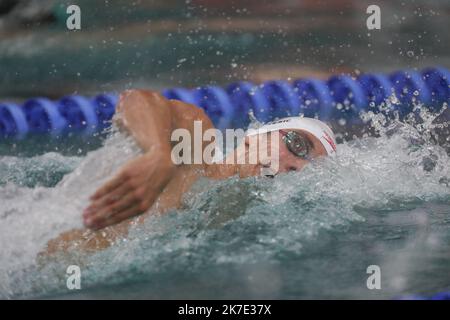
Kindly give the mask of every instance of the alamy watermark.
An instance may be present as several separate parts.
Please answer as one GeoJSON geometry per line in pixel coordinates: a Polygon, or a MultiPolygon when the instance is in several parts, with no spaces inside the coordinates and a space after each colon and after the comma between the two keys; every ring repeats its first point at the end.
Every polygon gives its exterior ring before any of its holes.
{"type": "Polygon", "coordinates": [[[379,30],[381,29],[381,10],[379,6],[377,5],[369,5],[366,10],[366,13],[371,15],[367,18],[366,23],[367,29],[370,30],[376,29],[379,30]]]}
{"type": "Polygon", "coordinates": [[[225,137],[220,130],[211,128],[203,131],[202,126],[202,121],[194,121],[194,130],[192,135],[188,129],[180,128],[174,130],[171,135],[171,141],[176,143],[172,149],[170,157],[175,165],[185,164],[236,164],[243,165],[247,164],[254,165],[261,164],[267,170],[273,173],[278,172],[279,168],[279,146],[280,136],[278,131],[266,132],[260,132],[257,134],[247,135],[243,129],[225,129],[225,137]],[[227,155],[224,155],[223,150],[234,150],[227,155]],[[241,142],[236,146],[237,141],[241,142]]]}
{"type": "MultiPolygon", "coordinates": [[[[66,20],[66,26],[68,30],[81,30],[81,8],[77,5],[69,5],[66,10],[66,13],[69,15],[66,20]]],[[[368,30],[375,30],[373,29],[381,30],[381,8],[377,5],[369,5],[366,10],[366,14],[370,14],[366,20],[366,25],[368,30]]]]}
{"type": "Polygon", "coordinates": [[[69,290],[80,290],[81,288],[81,270],[79,266],[75,265],[71,265],[67,267],[66,274],[67,275],[66,286],[69,290]]]}
{"type": "Polygon", "coordinates": [[[375,290],[373,289],[380,290],[381,288],[381,268],[377,265],[371,265],[367,267],[366,272],[366,273],[371,275],[367,278],[366,285],[369,290],[375,290]]]}
{"type": "Polygon", "coordinates": [[[68,30],[81,30],[81,10],[79,6],[77,5],[71,5],[67,7],[66,12],[69,15],[66,21],[66,26],[68,30]]]}

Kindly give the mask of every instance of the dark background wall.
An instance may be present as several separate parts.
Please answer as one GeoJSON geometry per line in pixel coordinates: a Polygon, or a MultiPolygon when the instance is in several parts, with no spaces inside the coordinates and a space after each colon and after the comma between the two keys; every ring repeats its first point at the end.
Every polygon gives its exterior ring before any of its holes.
{"type": "Polygon", "coordinates": [[[428,0],[390,1],[342,0],[327,1],[315,0],[251,0],[246,1],[178,0],[135,1],[125,0],[75,0],[71,1],[41,0],[0,0],[0,100],[21,100],[34,96],[47,96],[53,98],[77,92],[87,95],[107,91],[118,91],[131,87],[149,87],[157,89],[176,86],[191,87],[207,83],[223,84],[244,79],[258,82],[268,79],[291,79],[310,76],[324,78],[333,73],[389,72],[398,69],[439,65],[450,67],[449,33],[450,1],[428,0]],[[78,4],[81,8],[82,30],[69,32],[66,27],[66,9],[69,4],[78,4]],[[382,29],[368,32],[366,26],[366,7],[371,4],[377,4],[381,7],[382,29]]]}

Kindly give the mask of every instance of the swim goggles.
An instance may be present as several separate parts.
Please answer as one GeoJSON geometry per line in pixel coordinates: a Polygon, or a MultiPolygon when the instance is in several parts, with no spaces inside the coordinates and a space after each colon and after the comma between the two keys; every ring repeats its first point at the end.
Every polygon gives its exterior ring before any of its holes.
{"type": "Polygon", "coordinates": [[[309,154],[312,148],[311,143],[307,138],[295,131],[291,131],[279,130],[282,135],[282,139],[289,151],[294,154],[294,155],[303,159],[309,159],[309,154]]]}

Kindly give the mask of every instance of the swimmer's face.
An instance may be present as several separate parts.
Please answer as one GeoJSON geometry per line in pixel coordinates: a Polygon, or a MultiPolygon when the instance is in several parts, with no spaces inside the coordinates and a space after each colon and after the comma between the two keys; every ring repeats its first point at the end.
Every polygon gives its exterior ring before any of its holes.
{"type": "MultiPolygon", "coordinates": [[[[309,152],[306,158],[300,157],[291,151],[283,140],[283,134],[279,131],[274,134],[269,132],[266,139],[263,144],[258,143],[256,148],[250,148],[252,142],[249,136],[245,137],[245,151],[240,150],[236,150],[237,157],[243,156],[242,152],[245,152],[245,156],[247,160],[253,156],[257,161],[246,161],[245,164],[238,165],[238,169],[240,177],[245,177],[259,175],[273,176],[280,173],[291,171],[301,171],[310,161],[319,157],[328,155],[325,148],[317,138],[311,134],[302,130],[284,130],[284,134],[287,131],[295,131],[309,144],[309,152]]],[[[257,136],[253,136],[255,139],[257,136]]]]}

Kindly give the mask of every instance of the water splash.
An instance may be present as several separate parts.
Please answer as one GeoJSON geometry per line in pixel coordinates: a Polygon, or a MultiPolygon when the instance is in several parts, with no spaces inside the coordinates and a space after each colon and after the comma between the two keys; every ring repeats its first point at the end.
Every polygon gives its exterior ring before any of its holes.
{"type": "Polygon", "coordinates": [[[46,155],[29,158],[1,157],[1,164],[2,172],[0,190],[0,255],[0,297],[7,296],[15,290],[17,284],[12,276],[11,272],[27,273],[29,268],[35,266],[35,260],[37,253],[41,251],[48,240],[69,229],[82,227],[81,218],[81,213],[88,203],[88,196],[109,177],[127,160],[140,152],[131,139],[116,133],[109,138],[101,149],[91,152],[82,160],[75,157],[66,157],[53,153],[44,154],[46,155]],[[61,174],[72,170],[55,187],[44,187],[55,183],[61,174]]]}
{"type": "MultiPolygon", "coordinates": [[[[144,224],[132,229],[128,238],[108,249],[92,255],[69,253],[39,268],[35,266],[35,255],[48,240],[64,230],[81,226],[80,213],[87,202],[87,196],[123,163],[139,152],[131,140],[118,135],[112,135],[101,149],[90,153],[83,159],[71,159],[79,166],[52,189],[43,187],[26,188],[10,182],[1,187],[0,236],[2,246],[0,250],[0,297],[17,297],[67,293],[65,286],[65,270],[68,264],[81,264],[83,272],[83,286],[88,293],[104,285],[130,286],[134,283],[150,283],[133,292],[144,292],[147,297],[160,297],[164,291],[169,296],[205,296],[199,290],[196,294],[183,276],[193,277],[197,289],[200,283],[206,288],[205,295],[218,296],[217,287],[211,288],[214,283],[222,287],[222,298],[237,285],[250,297],[298,297],[315,290],[311,287],[302,288],[301,284],[309,281],[303,275],[324,265],[338,267],[324,244],[340,244],[334,249],[356,265],[361,258],[352,255],[354,249],[348,242],[336,240],[350,238],[357,244],[368,236],[374,241],[372,246],[386,266],[399,270],[406,270],[404,274],[391,273],[392,290],[405,290],[404,282],[416,274],[409,268],[405,268],[414,256],[410,245],[396,264],[390,263],[393,253],[383,244],[390,239],[407,239],[411,218],[428,227],[436,218],[444,233],[448,231],[442,216],[431,218],[420,209],[431,202],[441,203],[444,208],[450,208],[449,187],[444,181],[450,177],[448,154],[432,140],[433,114],[420,110],[421,122],[393,120],[380,113],[365,116],[378,131],[380,137],[365,137],[339,145],[339,157],[317,160],[300,172],[280,175],[273,179],[256,177],[242,180],[235,178],[217,182],[201,179],[186,196],[183,207],[160,217],[149,217],[144,224]],[[403,219],[386,220],[385,212],[410,211],[403,219]],[[320,248],[321,256],[310,266],[314,248],[320,248]],[[339,237],[330,243],[329,237],[339,237]],[[228,279],[238,279],[239,285],[228,279]]],[[[444,239],[441,233],[428,239],[434,248],[442,248],[444,239]]],[[[51,153],[35,160],[44,166],[51,153]]],[[[339,293],[327,288],[330,295],[339,293]]],[[[16,162],[31,161],[17,158],[16,162]]]]}

